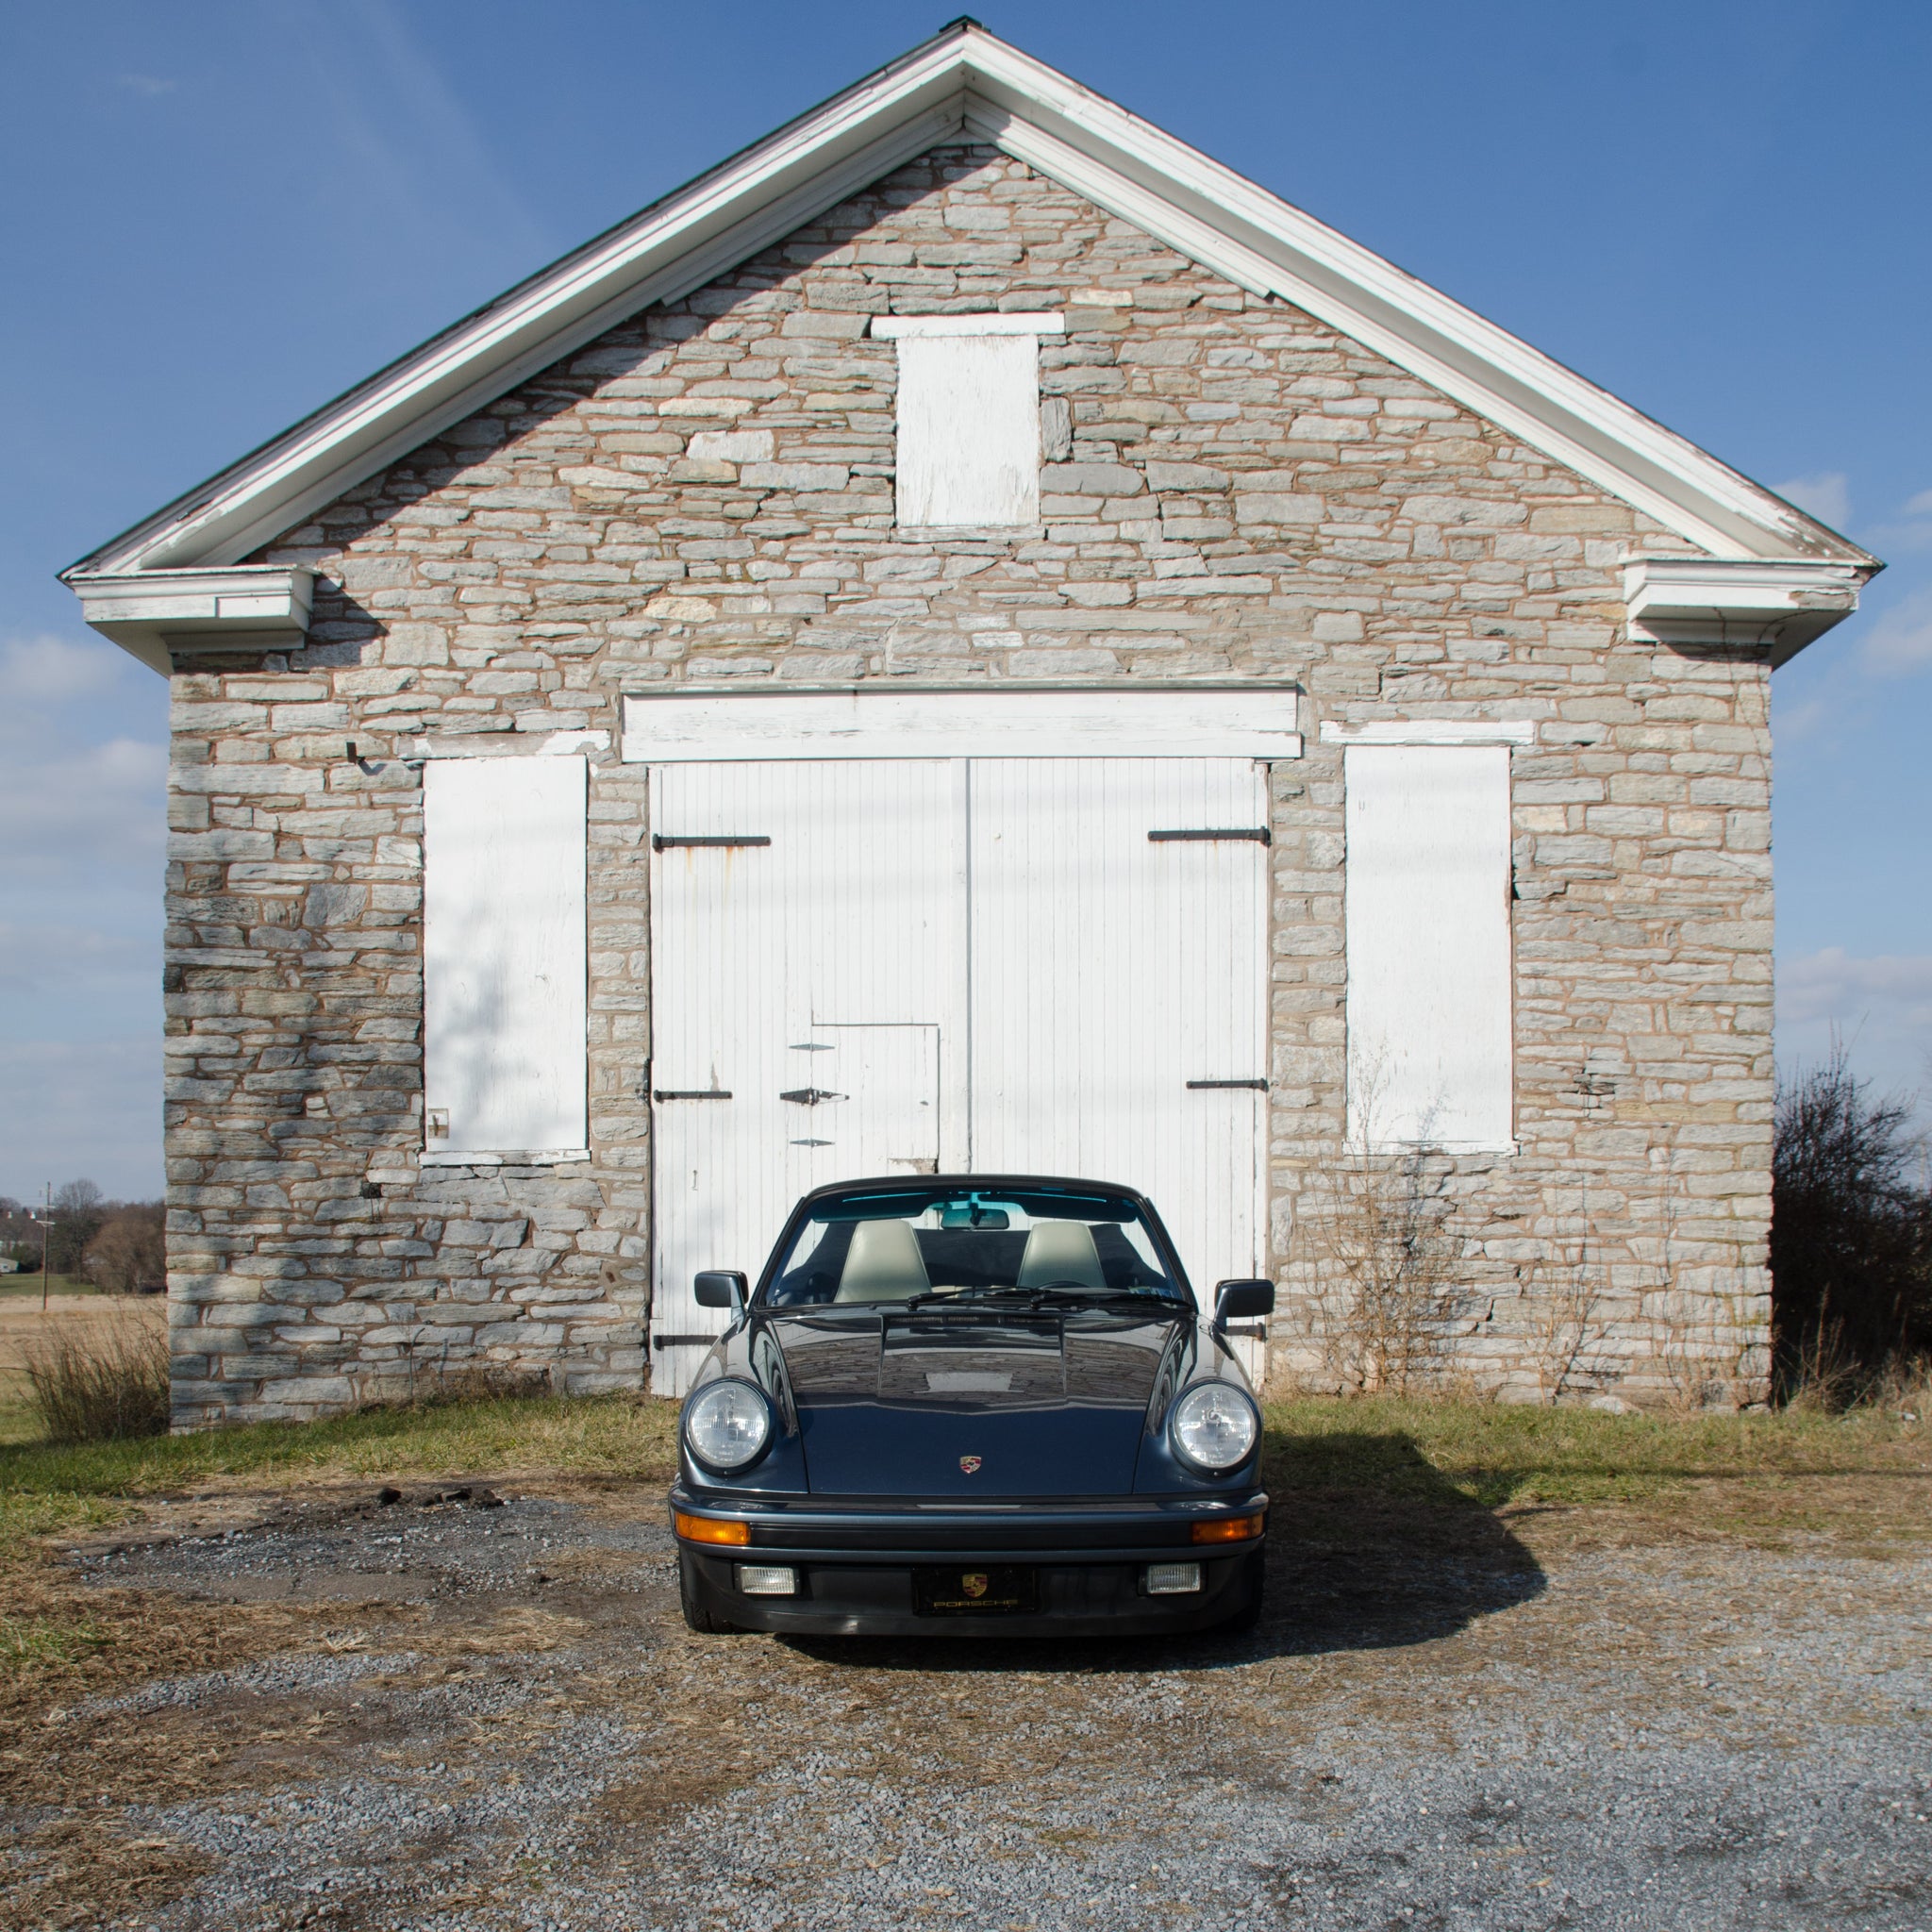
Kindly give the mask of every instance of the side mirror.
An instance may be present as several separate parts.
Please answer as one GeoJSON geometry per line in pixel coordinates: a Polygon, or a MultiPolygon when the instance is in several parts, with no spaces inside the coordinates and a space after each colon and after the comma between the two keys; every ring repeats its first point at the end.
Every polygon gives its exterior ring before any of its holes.
{"type": "Polygon", "coordinates": [[[694,1278],[693,1291],[696,1303],[705,1307],[729,1308],[737,1312],[741,1311],[747,1301],[747,1277],[743,1272],[708,1270],[697,1273],[694,1278]]]}
{"type": "Polygon", "coordinates": [[[1272,1314],[1275,1304],[1275,1284],[1269,1279],[1230,1279],[1217,1283],[1213,1324],[1217,1330],[1224,1328],[1231,1320],[1262,1317],[1272,1314]]]}

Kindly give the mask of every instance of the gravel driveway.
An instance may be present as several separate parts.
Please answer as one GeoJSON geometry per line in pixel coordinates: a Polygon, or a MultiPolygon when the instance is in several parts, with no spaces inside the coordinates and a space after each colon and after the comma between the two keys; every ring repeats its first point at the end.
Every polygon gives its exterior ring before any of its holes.
{"type": "Polygon", "coordinates": [[[160,1927],[1932,1927],[1932,1560],[1909,1548],[1861,1555],[1788,1538],[1781,1549],[1616,1531],[1605,1512],[1385,1512],[1327,1527],[1277,1518],[1269,1619],[1255,1638],[1087,1645],[694,1638],[682,1628],[660,1496],[632,1491],[413,1486],[156,1511],[141,1536],[97,1541],[76,1557],[91,1582],[167,1593],[186,1619],[229,1603],[308,1607],[308,1641],[212,1674],[149,1683],[59,1712],[49,1749],[99,1784],[89,1814],[17,1806],[5,1818],[21,1924],[95,1924],[94,1861],[122,1861],[124,1924],[160,1927]]]}

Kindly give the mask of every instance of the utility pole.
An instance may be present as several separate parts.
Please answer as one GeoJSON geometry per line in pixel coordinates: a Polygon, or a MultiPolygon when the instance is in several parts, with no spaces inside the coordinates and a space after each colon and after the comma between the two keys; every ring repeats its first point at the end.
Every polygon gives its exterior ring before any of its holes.
{"type": "Polygon", "coordinates": [[[51,1222],[51,1182],[44,1186],[44,1208],[42,1220],[42,1313],[47,1312],[49,1286],[48,1271],[49,1261],[49,1233],[51,1222]]]}

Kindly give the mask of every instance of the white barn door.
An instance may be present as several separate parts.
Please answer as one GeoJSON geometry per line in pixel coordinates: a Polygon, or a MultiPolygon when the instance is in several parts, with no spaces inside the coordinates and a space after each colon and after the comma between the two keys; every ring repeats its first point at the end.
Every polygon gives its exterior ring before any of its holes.
{"type": "Polygon", "coordinates": [[[971,779],[973,1158],[976,1170],[1068,1174],[1130,1184],[1152,1197],[1204,1302],[1218,1279],[1267,1273],[1262,1197],[1266,1074],[1267,803],[1264,767],[1245,758],[973,760],[971,779]]]}
{"type": "Polygon", "coordinates": [[[702,1268],[739,1268],[755,1277],[796,1197],[827,1182],[882,1173],[935,1171],[943,1151],[963,1161],[963,1129],[946,1132],[946,1095],[964,1096],[964,1064],[949,1016],[964,1010],[959,769],[948,760],[681,763],[651,770],[654,1201],[653,1389],[681,1395],[724,1317],[694,1303],[691,1279],[702,1268]]]}
{"type": "Polygon", "coordinates": [[[1267,1272],[1262,1202],[1268,876],[1265,768],[1246,758],[689,762],[652,767],[654,1236],[653,1388],[682,1394],[721,1316],[694,1306],[691,1276],[704,1267],[759,1268],[791,1205],[809,1188],[864,1174],[961,1171],[1065,1174],[1142,1188],[1159,1209],[1204,1299],[1218,1278],[1267,1272]]]}

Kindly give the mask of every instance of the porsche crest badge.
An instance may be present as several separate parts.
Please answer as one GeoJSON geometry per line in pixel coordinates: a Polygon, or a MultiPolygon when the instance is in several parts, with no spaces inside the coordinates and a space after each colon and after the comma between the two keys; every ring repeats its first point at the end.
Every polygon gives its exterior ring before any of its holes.
{"type": "Polygon", "coordinates": [[[976,1455],[969,1455],[958,1457],[958,1466],[962,1474],[971,1475],[978,1472],[982,1465],[982,1457],[976,1455]]]}
{"type": "Polygon", "coordinates": [[[976,1599],[985,1595],[990,1584],[990,1577],[984,1573],[968,1573],[961,1575],[961,1588],[967,1596],[976,1599]]]}

